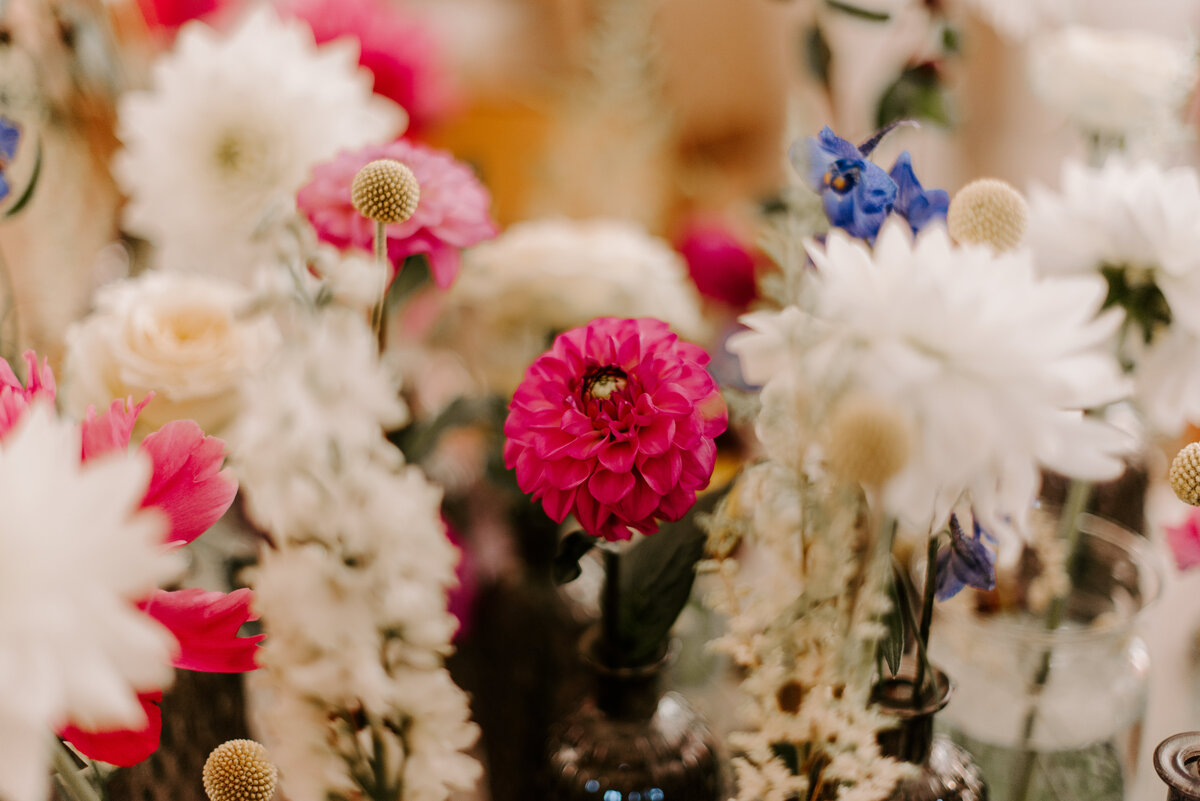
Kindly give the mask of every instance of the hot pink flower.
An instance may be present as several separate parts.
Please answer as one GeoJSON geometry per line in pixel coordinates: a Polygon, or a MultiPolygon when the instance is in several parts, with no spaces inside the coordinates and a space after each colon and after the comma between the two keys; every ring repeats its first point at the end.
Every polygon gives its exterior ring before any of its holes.
{"type": "Polygon", "coordinates": [[[676,248],[685,260],[694,283],[703,296],[722,302],[736,309],[745,309],[757,296],[754,257],[725,227],[717,223],[694,222],[684,229],[676,241],[676,248]]]}
{"type": "MultiPolygon", "coordinates": [[[[225,447],[219,438],[207,437],[194,421],[173,421],[144,439],[140,447],[152,462],[152,473],[141,506],[160,508],[171,523],[165,543],[184,545],[203,533],[230,507],[238,486],[228,470],[221,470],[225,447]]],[[[262,636],[240,637],[236,634],[244,622],[253,619],[250,589],[227,594],[193,589],[174,592],[156,591],[137,606],[172,632],[181,647],[174,667],[207,672],[242,672],[254,669],[257,645],[262,636]]],[[[157,750],[161,728],[160,692],[139,695],[148,721],[140,730],[87,732],[68,725],[61,733],[84,755],[116,765],[135,765],[157,750]]],[[[90,408],[81,426],[81,460],[85,462],[117,449],[128,449],[134,424],[149,398],[134,406],[131,400],[115,400],[102,415],[90,408]]],[[[45,363],[39,371],[34,353],[25,353],[30,379],[23,387],[7,362],[0,358],[0,436],[11,427],[34,399],[54,400],[55,386],[53,374],[45,363]]]]}
{"type": "Polygon", "coordinates": [[[1167,542],[1180,571],[1200,565],[1200,507],[1190,508],[1187,518],[1179,526],[1166,526],[1167,542]]]}
{"type": "Polygon", "coordinates": [[[433,278],[439,287],[447,289],[457,275],[460,265],[460,250],[492,237],[498,232],[489,212],[490,196],[469,168],[446,153],[403,140],[387,145],[371,146],[355,151],[344,151],[333,160],[314,168],[312,181],[300,190],[296,201],[323,240],[339,248],[372,249],[374,223],[356,212],[351,201],[351,186],[355,173],[368,162],[385,158],[402,162],[412,170],[420,186],[420,198],[415,214],[405,222],[388,225],[386,229],[388,255],[397,272],[406,257],[420,253],[427,254],[433,278]]]}
{"type": "Polygon", "coordinates": [[[378,0],[284,0],[279,7],[283,13],[303,19],[311,26],[318,44],[349,35],[360,43],[360,64],[374,75],[374,92],[400,104],[409,114],[409,134],[417,134],[446,115],[454,103],[454,93],[449,83],[449,73],[442,65],[442,53],[439,43],[430,30],[418,20],[407,16],[399,5],[378,0]]]}
{"type": "Polygon", "coordinates": [[[693,506],[697,491],[707,486],[717,457],[714,438],[726,429],[728,415],[716,384],[704,369],[709,357],[699,346],[679,341],[664,322],[652,319],[602,318],[558,336],[551,350],[539,357],[528,369],[513,398],[506,424],[505,465],[515,470],[520,488],[541,501],[547,514],[558,523],[572,512],[587,533],[610,541],[630,539],[630,527],[647,534],[657,531],[658,520],[677,521],[693,506]]]}
{"type": "Polygon", "coordinates": [[[26,351],[23,355],[27,365],[28,381],[27,385],[22,385],[6,360],[0,358],[0,436],[6,434],[20,418],[29,405],[36,400],[41,399],[53,403],[56,395],[56,386],[53,374],[45,360],[39,370],[36,355],[31,351],[26,351]]]}

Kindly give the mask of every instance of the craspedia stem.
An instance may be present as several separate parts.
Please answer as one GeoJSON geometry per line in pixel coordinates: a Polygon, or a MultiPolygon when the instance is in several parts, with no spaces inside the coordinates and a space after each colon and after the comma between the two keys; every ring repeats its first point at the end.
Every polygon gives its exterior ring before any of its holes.
{"type": "Polygon", "coordinates": [[[237,739],[225,742],[211,752],[203,768],[203,786],[210,801],[268,801],[275,792],[278,775],[278,769],[269,761],[266,750],[262,745],[252,740],[237,739]]]}
{"type": "Polygon", "coordinates": [[[1178,452],[1174,458],[1170,467],[1169,476],[1170,485],[1179,499],[1192,506],[1200,506],[1200,442],[1194,442],[1187,445],[1178,452]]]}

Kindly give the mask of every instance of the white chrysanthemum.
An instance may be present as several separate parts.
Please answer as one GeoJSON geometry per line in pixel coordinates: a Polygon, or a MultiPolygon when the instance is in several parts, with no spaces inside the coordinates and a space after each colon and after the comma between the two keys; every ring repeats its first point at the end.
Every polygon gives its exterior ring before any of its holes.
{"type": "Polygon", "coordinates": [[[267,218],[284,217],[313,165],[345,149],[386,141],[403,130],[406,117],[397,105],[372,95],[370,74],[358,69],[355,45],[346,40],[316,48],[311,30],[300,20],[282,20],[266,5],[253,10],[232,34],[222,34],[197,21],[182,28],[174,49],[155,65],[151,90],[127,95],[119,105],[118,133],[125,147],[115,158],[115,175],[129,198],[125,221],[129,230],[157,244],[161,265],[170,269],[216,271],[239,279],[273,253],[270,243],[255,235],[267,218]]]}
{"type": "Polygon", "coordinates": [[[181,564],[163,546],[167,522],[155,512],[138,512],[151,470],[147,458],[137,453],[119,453],[81,465],[79,426],[57,420],[49,409],[37,405],[0,444],[0,625],[0,796],[11,801],[39,801],[47,795],[47,747],[53,732],[69,722],[90,728],[142,726],[145,718],[136,693],[155,690],[171,683],[171,653],[176,646],[169,632],[136,608],[135,603],[178,572],[181,564]]]}
{"type": "MultiPolygon", "coordinates": [[[[1086,479],[1118,475],[1126,439],[1115,430],[1080,413],[1117,400],[1127,391],[1116,364],[1102,349],[1120,320],[1114,315],[1095,316],[1105,295],[1104,282],[1093,276],[1039,280],[1026,251],[998,256],[983,248],[953,246],[942,228],[929,229],[914,241],[904,227],[886,224],[872,253],[861,243],[835,231],[825,245],[808,248],[819,272],[813,282],[813,306],[809,312],[759,313],[742,318],[754,330],[731,342],[731,350],[753,349],[761,336],[792,345],[785,372],[765,385],[760,436],[769,449],[788,449],[817,441],[821,432],[803,428],[821,423],[820,409],[847,389],[860,390],[892,405],[912,422],[915,436],[910,460],[888,483],[883,498],[888,510],[916,529],[944,524],[953,504],[966,493],[984,522],[995,527],[1006,514],[1019,522],[1037,493],[1039,465],[1086,479]],[[776,381],[791,382],[813,398],[806,403],[808,423],[803,423],[792,393],[771,396],[776,381]],[[796,327],[784,335],[774,330],[783,319],[796,327]],[[772,417],[767,406],[780,403],[783,409],[772,417]],[[773,430],[763,430],[763,421],[776,420],[773,430]]],[[[780,362],[759,354],[759,363],[780,362]]]]}
{"type": "Polygon", "coordinates": [[[1137,31],[1107,31],[1072,25],[1040,37],[1030,49],[1029,64],[1032,86],[1045,105],[1062,113],[1086,133],[1126,139],[1126,144],[1142,144],[1155,148],[1177,141],[1185,134],[1181,113],[1196,82],[1197,61],[1193,42],[1137,31]]]}
{"type": "Polygon", "coordinates": [[[1077,15],[1080,0],[966,0],[996,31],[1011,39],[1023,41],[1036,31],[1057,26],[1072,19],[1077,15]]]}
{"type": "Polygon", "coordinates": [[[154,431],[170,420],[193,419],[207,432],[216,434],[237,414],[239,384],[260,369],[281,342],[275,323],[266,315],[251,315],[252,295],[240,285],[211,276],[153,271],[103,287],[97,295],[95,311],[68,330],[64,377],[64,404],[73,416],[81,418],[89,405],[103,410],[112,398],[155,396],[139,417],[139,429],[154,431]]]}
{"type": "Polygon", "coordinates": [[[1165,434],[1176,433],[1188,419],[1200,421],[1200,317],[1195,311],[1200,305],[1200,181],[1192,168],[1164,169],[1148,162],[1133,165],[1111,159],[1100,169],[1069,161],[1064,167],[1058,194],[1037,186],[1031,192],[1031,218],[1027,240],[1039,269],[1047,274],[1097,274],[1104,268],[1115,268],[1130,287],[1156,285],[1171,312],[1171,323],[1153,332],[1152,342],[1147,347],[1141,326],[1131,325],[1119,344],[1122,361],[1131,366],[1136,386],[1135,399],[1151,427],[1165,434]]]}
{"type": "Polygon", "coordinates": [[[707,331],[700,310],[700,300],[681,257],[666,243],[632,223],[614,220],[548,219],[515,224],[499,237],[476,247],[465,255],[466,265],[454,287],[445,296],[444,334],[493,391],[509,395],[520,381],[526,367],[544,350],[555,335],[603,316],[639,317],[648,315],[666,321],[681,338],[702,342],[707,331]]]}

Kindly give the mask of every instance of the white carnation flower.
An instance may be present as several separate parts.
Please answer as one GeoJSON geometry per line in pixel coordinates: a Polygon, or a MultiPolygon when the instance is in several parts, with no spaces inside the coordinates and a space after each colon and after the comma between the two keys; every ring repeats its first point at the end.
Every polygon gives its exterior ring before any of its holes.
{"type": "Polygon", "coordinates": [[[308,179],[312,166],[348,148],[387,141],[402,131],[407,118],[400,106],[372,95],[370,74],[357,68],[356,46],[347,39],[317,48],[311,31],[303,21],[281,19],[265,4],[253,10],[230,35],[222,34],[197,21],[181,29],[174,49],[154,66],[151,90],[128,94],[119,105],[118,134],[125,148],[115,157],[114,170],[121,188],[129,195],[125,223],[129,230],[157,244],[163,268],[214,271],[245,280],[247,272],[274,255],[271,243],[259,234],[267,219],[282,219],[294,206],[294,195],[308,179]]]}
{"type": "MultiPolygon", "coordinates": [[[[812,244],[808,250],[818,269],[812,284],[812,308],[799,314],[751,315],[742,319],[755,330],[780,321],[794,323],[792,332],[746,333],[731,341],[731,350],[754,349],[763,336],[786,347],[786,372],[766,384],[763,400],[786,405],[776,416],[792,415],[793,441],[816,442],[823,405],[845,390],[862,391],[892,405],[911,420],[916,437],[909,463],[887,483],[883,500],[887,510],[920,531],[944,524],[953,505],[966,494],[985,524],[997,527],[1005,516],[1022,521],[1037,491],[1039,465],[1090,480],[1118,475],[1128,439],[1105,424],[1081,413],[1120,399],[1127,391],[1116,364],[1102,349],[1120,321],[1115,315],[1095,316],[1105,295],[1105,284],[1094,276],[1039,280],[1027,252],[997,256],[982,248],[953,246],[942,228],[930,228],[913,241],[905,227],[887,224],[873,249],[838,232],[831,233],[824,248],[812,244]],[[800,387],[801,403],[790,393],[768,392],[778,379],[800,387]]],[[[775,430],[762,437],[769,447],[784,438],[775,430]]],[[[764,408],[763,420],[771,420],[771,409],[764,408]]],[[[780,363],[760,353],[757,359],[780,363]]]]}
{"type": "Polygon", "coordinates": [[[1178,432],[1187,420],[1200,421],[1200,317],[1194,313],[1200,306],[1200,183],[1194,168],[1164,169],[1148,162],[1133,164],[1111,159],[1101,168],[1089,168],[1075,161],[1064,164],[1061,186],[1057,194],[1041,187],[1032,188],[1030,226],[1026,241],[1033,251],[1038,268],[1047,275],[1107,274],[1132,289],[1150,293],[1156,287],[1168,309],[1170,321],[1146,328],[1130,320],[1111,344],[1131,371],[1136,385],[1134,399],[1152,428],[1167,435],[1178,432]]]}
{"type": "Polygon", "coordinates": [[[1137,31],[1108,31],[1072,25],[1036,39],[1030,49],[1029,62],[1032,86],[1045,105],[1062,113],[1086,133],[1121,139],[1128,145],[1144,145],[1157,149],[1181,139],[1186,134],[1181,114],[1196,81],[1197,65],[1194,43],[1137,31]]]}
{"type": "Polygon", "coordinates": [[[511,394],[530,363],[547,348],[555,335],[604,316],[655,317],[666,322],[684,339],[702,342],[706,335],[698,293],[692,284],[683,261],[666,242],[652,236],[634,223],[612,220],[549,219],[515,224],[497,238],[477,246],[465,255],[465,267],[453,288],[445,296],[444,336],[496,393],[511,394]]]}
{"type": "Polygon", "coordinates": [[[136,728],[146,723],[137,693],[158,690],[171,682],[174,639],[166,629],[136,608],[136,603],[179,572],[179,559],[163,547],[167,521],[155,512],[138,511],[151,473],[147,457],[134,452],[113,454],[81,465],[81,437],[78,425],[57,420],[50,409],[35,405],[0,444],[0,602],[0,788],[0,796],[11,801],[38,801],[47,797],[47,747],[54,732],[70,722],[85,728],[136,728]]]}
{"type": "Polygon", "coordinates": [[[89,405],[103,410],[112,398],[142,398],[153,391],[154,397],[139,417],[139,430],[154,431],[170,420],[193,419],[208,433],[218,433],[237,413],[239,384],[258,371],[278,346],[281,338],[275,323],[265,315],[248,316],[252,295],[239,285],[210,276],[149,272],[137,278],[119,281],[100,289],[92,315],[68,329],[63,398],[71,415],[81,418],[89,405]]]}

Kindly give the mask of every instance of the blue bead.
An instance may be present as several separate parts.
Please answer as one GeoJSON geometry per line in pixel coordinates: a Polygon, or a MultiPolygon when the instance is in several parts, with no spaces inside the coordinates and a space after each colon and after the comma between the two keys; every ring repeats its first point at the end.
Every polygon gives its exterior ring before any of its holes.
{"type": "Polygon", "coordinates": [[[594,793],[598,791],[600,786],[599,782],[597,780],[593,779],[587,781],[585,785],[585,790],[590,793],[594,793]]]}

